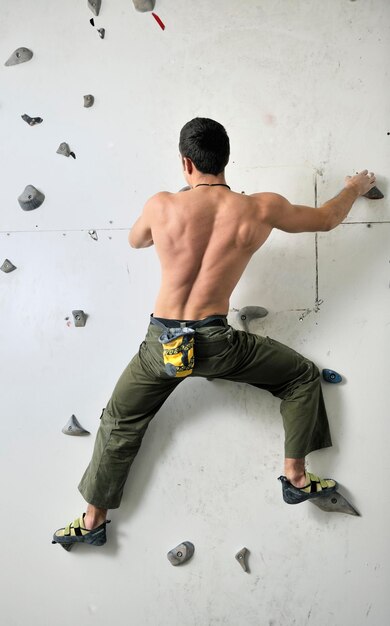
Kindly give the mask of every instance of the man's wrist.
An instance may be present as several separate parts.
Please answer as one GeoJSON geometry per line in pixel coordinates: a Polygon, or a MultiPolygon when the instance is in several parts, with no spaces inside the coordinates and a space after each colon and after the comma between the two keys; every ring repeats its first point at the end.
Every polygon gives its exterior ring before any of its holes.
{"type": "Polygon", "coordinates": [[[359,188],[358,190],[357,186],[352,183],[345,185],[345,186],[343,190],[344,191],[348,192],[351,198],[355,199],[354,200],[358,198],[360,195],[359,188]]]}

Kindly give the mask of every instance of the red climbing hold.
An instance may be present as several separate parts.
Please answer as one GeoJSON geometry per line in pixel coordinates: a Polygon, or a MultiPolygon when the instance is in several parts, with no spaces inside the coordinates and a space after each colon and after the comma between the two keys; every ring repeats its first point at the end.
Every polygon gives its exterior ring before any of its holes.
{"type": "Polygon", "coordinates": [[[153,11],[152,14],[155,19],[163,31],[164,29],[165,31],[165,26],[161,19],[160,19],[158,15],[156,15],[153,11]]]}

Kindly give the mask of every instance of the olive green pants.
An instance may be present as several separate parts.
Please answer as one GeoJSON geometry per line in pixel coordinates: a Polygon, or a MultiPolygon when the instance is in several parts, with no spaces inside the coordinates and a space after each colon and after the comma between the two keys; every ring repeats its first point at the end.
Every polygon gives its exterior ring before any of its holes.
{"type": "MultiPolygon", "coordinates": [[[[280,411],[282,416],[285,433],[285,456],[289,458],[302,458],[312,451],[332,445],[328,421],[323,399],[318,368],[310,361],[286,346],[272,339],[236,330],[230,326],[222,327],[203,326],[195,331],[195,364],[192,377],[220,378],[232,381],[244,382],[271,393],[281,399],[280,411]]],[[[185,384],[185,378],[175,378],[168,375],[164,369],[161,343],[157,340],[163,331],[150,323],[145,339],[141,344],[139,350],[121,375],[106,407],[103,411],[91,461],[79,485],[79,490],[87,502],[99,508],[110,509],[119,507],[130,467],[141,445],[142,439],[151,420],[178,384],[185,384]]]]}

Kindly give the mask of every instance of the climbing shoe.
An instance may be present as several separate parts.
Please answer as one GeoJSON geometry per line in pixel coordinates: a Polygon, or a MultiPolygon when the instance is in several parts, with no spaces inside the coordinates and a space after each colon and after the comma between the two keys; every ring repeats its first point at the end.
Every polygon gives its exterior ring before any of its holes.
{"type": "Polygon", "coordinates": [[[323,479],[309,472],[305,472],[306,476],[306,485],[301,488],[296,487],[284,476],[280,476],[278,480],[280,480],[282,484],[282,492],[284,501],[289,504],[296,504],[310,499],[327,496],[336,490],[337,486],[337,482],[331,479],[323,479]]]}
{"type": "Polygon", "coordinates": [[[65,528],[60,528],[54,533],[52,543],[59,543],[65,550],[70,551],[75,543],[86,543],[92,545],[101,546],[106,543],[106,525],[111,522],[107,520],[102,524],[92,530],[84,529],[84,514],[73,522],[68,524],[65,528]]]}

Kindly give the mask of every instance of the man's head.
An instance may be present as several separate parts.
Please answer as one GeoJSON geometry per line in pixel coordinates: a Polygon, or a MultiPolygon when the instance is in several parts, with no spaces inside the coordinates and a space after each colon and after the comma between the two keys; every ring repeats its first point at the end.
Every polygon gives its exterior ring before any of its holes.
{"type": "Polygon", "coordinates": [[[223,172],[229,160],[230,149],[229,138],[224,127],[217,122],[208,118],[203,118],[197,117],[185,124],[180,133],[179,149],[183,160],[183,164],[186,170],[186,160],[190,160],[200,173],[213,175],[215,176],[223,172]]]}

